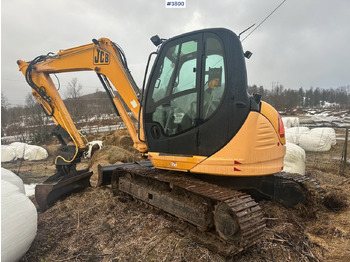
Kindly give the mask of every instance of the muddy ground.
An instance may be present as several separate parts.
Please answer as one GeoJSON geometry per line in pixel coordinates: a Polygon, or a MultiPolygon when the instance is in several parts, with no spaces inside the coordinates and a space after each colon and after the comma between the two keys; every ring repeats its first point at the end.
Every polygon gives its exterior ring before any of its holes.
{"type": "MultiPolygon", "coordinates": [[[[37,235],[30,249],[21,261],[345,261],[350,261],[350,167],[340,172],[340,159],[343,149],[344,130],[337,130],[337,145],[328,152],[322,153],[307,153],[306,169],[309,176],[319,180],[325,193],[323,202],[310,206],[301,206],[287,209],[270,201],[261,201],[267,226],[264,239],[244,252],[233,257],[225,258],[193,241],[190,233],[184,228],[179,228],[172,218],[159,211],[150,210],[139,203],[124,197],[114,196],[109,187],[88,188],[83,191],[76,193],[57,203],[50,209],[43,213],[38,212],[38,228],[37,235]]],[[[90,160],[84,159],[79,166],[96,169],[97,163],[106,164],[137,160],[137,155],[131,147],[132,143],[125,132],[121,131],[90,139],[103,139],[107,146],[90,160]],[[117,156],[110,152],[119,152],[117,156]]],[[[13,163],[3,163],[2,167],[15,171],[27,184],[41,182],[54,171],[52,155],[57,145],[46,146],[51,157],[44,161],[32,162],[19,160],[13,163]]],[[[96,183],[93,176],[92,184],[96,183]]]]}

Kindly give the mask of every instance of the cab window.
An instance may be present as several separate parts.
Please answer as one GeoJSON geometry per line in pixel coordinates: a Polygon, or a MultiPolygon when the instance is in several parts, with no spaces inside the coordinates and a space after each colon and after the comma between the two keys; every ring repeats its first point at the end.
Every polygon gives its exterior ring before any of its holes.
{"type": "Polygon", "coordinates": [[[202,113],[201,117],[205,120],[210,118],[218,108],[223,97],[225,88],[225,76],[224,63],[223,52],[221,44],[216,38],[208,38],[206,42],[205,59],[205,75],[204,79],[203,92],[202,113]]]}
{"type": "Polygon", "coordinates": [[[158,123],[162,128],[163,133],[167,136],[171,136],[179,134],[188,130],[211,118],[218,109],[223,99],[225,88],[225,73],[222,43],[216,38],[210,35],[205,37],[180,43],[176,42],[165,49],[165,54],[158,69],[157,75],[152,92],[152,109],[150,109],[152,121],[158,123]],[[200,45],[203,48],[199,50],[200,45]],[[204,39],[205,43],[200,39],[204,39]]]}
{"type": "Polygon", "coordinates": [[[152,116],[152,120],[159,123],[163,127],[163,131],[167,136],[175,135],[191,128],[194,126],[194,120],[197,114],[197,109],[196,105],[197,99],[196,83],[197,61],[197,41],[188,41],[168,48],[168,50],[163,60],[163,63],[159,71],[152,97],[155,103],[155,110],[152,116]]]}

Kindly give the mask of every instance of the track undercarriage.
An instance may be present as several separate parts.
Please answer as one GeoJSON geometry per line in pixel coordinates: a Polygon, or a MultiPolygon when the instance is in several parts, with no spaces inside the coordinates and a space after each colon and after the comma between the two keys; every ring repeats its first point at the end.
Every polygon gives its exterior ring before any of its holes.
{"type": "Polygon", "coordinates": [[[252,245],[262,236],[265,226],[261,209],[257,203],[247,194],[210,184],[176,172],[162,171],[145,167],[133,166],[127,166],[116,171],[118,188],[119,190],[175,216],[181,220],[194,226],[198,232],[193,234],[199,239],[202,234],[206,232],[207,240],[211,239],[210,243],[204,243],[223,255],[230,255],[238,253],[252,245]]]}
{"type": "MultiPolygon", "coordinates": [[[[204,175],[196,175],[181,172],[155,169],[149,161],[130,163],[107,166],[99,166],[98,185],[111,185],[113,192],[127,194],[133,198],[165,212],[175,218],[183,225],[189,228],[193,239],[210,249],[222,255],[227,256],[233,255],[245,250],[256,243],[263,237],[265,224],[263,211],[255,199],[267,199],[275,201],[287,207],[294,206],[300,203],[311,205],[320,199],[322,192],[318,182],[308,177],[295,174],[283,173],[268,176],[244,178],[221,177],[204,175]]],[[[89,179],[93,172],[86,170],[76,171],[74,168],[76,174],[71,174],[64,176],[54,176],[36,187],[36,198],[41,210],[45,210],[57,200],[74,190],[90,186],[89,179]]]]}
{"type": "MultiPolygon", "coordinates": [[[[133,164],[131,163],[114,166],[101,166],[99,171],[102,184],[111,184],[115,193],[122,192],[153,207],[157,208],[175,217],[192,229],[191,234],[195,241],[220,254],[226,256],[237,254],[258,242],[263,237],[265,226],[263,211],[255,200],[247,193],[236,190],[236,188],[249,189],[244,187],[245,181],[238,183],[239,179],[235,181],[231,179],[208,176],[186,174],[179,172],[156,169],[149,163],[142,162],[133,164]],[[209,182],[204,180],[216,180],[217,183],[209,182]]],[[[286,206],[291,206],[308,201],[320,192],[320,188],[317,182],[304,176],[282,173],[263,178],[257,178],[253,186],[257,186],[258,196],[274,200],[286,206]]]]}

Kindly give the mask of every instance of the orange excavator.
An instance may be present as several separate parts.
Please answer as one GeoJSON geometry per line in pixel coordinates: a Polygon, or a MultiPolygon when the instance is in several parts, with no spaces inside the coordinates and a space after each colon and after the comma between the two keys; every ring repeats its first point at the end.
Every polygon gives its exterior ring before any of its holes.
{"type": "Polygon", "coordinates": [[[136,148],[148,160],[139,162],[99,167],[100,184],[111,184],[113,188],[167,212],[193,228],[198,241],[226,255],[238,253],[257,242],[261,237],[265,227],[262,210],[252,197],[270,199],[288,206],[307,201],[309,188],[315,184],[306,177],[282,173],[286,144],[283,124],[277,111],[270,105],[262,101],[259,94],[247,94],[247,80],[245,57],[249,57],[249,52],[243,52],[239,37],[231,31],[223,28],[213,28],[186,33],[166,40],[156,36],[150,38],[158,49],[149,56],[142,91],[137,87],[130,73],[124,52],[118,45],[106,38],[93,39],[92,43],[60,51],[56,54],[41,55],[30,62],[18,61],[18,65],[32,89],[33,95],[57,126],[52,132],[62,144],[55,159],[56,173],[41,184],[37,185],[35,195],[41,209],[45,210],[59,198],[75,189],[88,186],[92,172],[87,169],[77,171],[76,166],[87,149],[86,142],[75,126],[50,76],[57,73],[79,71],[95,71],[116,110],[124,122],[136,148]],[[149,74],[148,69],[153,54],[155,58],[149,74]],[[128,113],[129,109],[136,122],[128,113]]]}

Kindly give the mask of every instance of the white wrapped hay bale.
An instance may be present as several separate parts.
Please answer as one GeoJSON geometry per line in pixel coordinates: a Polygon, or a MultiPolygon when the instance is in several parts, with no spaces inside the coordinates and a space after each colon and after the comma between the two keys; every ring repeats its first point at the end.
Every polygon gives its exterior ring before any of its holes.
{"type": "Polygon", "coordinates": [[[8,262],[18,261],[26,253],[35,237],[37,229],[37,214],[35,206],[28,197],[24,194],[23,183],[19,183],[16,175],[10,171],[2,168],[1,171],[1,247],[1,261],[8,262]]]}
{"type": "Polygon", "coordinates": [[[25,150],[27,146],[27,144],[26,143],[18,142],[14,142],[9,145],[15,150],[16,154],[16,158],[19,159],[23,159],[24,157],[25,150]]]}
{"type": "Polygon", "coordinates": [[[11,146],[7,145],[1,145],[1,162],[8,162],[13,161],[17,159],[16,157],[16,153],[14,149],[11,146]]]}
{"type": "Polygon", "coordinates": [[[306,158],[304,149],[295,144],[286,142],[286,154],[284,160],[284,166],[283,170],[284,172],[293,173],[297,173],[303,175],[305,175],[305,160],[306,158]]]}
{"type": "Polygon", "coordinates": [[[336,143],[336,139],[335,132],[333,128],[315,128],[313,129],[312,129],[308,132],[301,134],[299,138],[299,146],[303,148],[306,151],[318,152],[322,152],[329,151],[333,145],[337,144],[336,143]]]}
{"type": "Polygon", "coordinates": [[[286,141],[290,143],[297,144],[299,144],[299,138],[301,134],[309,132],[311,130],[307,127],[293,127],[285,130],[286,141]]]}
{"type": "Polygon", "coordinates": [[[48,158],[48,152],[43,148],[39,146],[33,145],[27,145],[25,149],[24,158],[24,160],[34,161],[35,160],[44,160],[48,158]]]}
{"type": "Polygon", "coordinates": [[[1,168],[1,182],[6,181],[14,185],[18,188],[21,193],[25,194],[25,187],[21,178],[15,174],[13,172],[3,168],[1,168]]]}
{"type": "Polygon", "coordinates": [[[314,128],[309,131],[311,131],[310,134],[312,135],[316,135],[321,137],[325,137],[330,140],[330,142],[332,146],[336,145],[336,134],[334,129],[333,128],[329,128],[325,127],[327,128],[314,128]]]}
{"type": "Polygon", "coordinates": [[[48,152],[43,148],[39,146],[33,145],[29,145],[25,143],[18,142],[14,142],[9,145],[15,152],[16,159],[22,159],[31,161],[38,160],[43,160],[47,159],[48,155],[48,152]]]}

